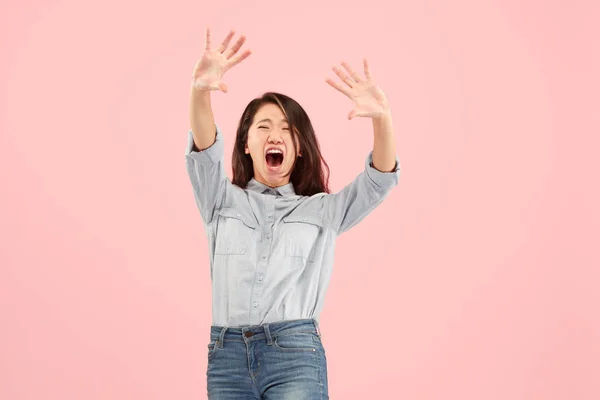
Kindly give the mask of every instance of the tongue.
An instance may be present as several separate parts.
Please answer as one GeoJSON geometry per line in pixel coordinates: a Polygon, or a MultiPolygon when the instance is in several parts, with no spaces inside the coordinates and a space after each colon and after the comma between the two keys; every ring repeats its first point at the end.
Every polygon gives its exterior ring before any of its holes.
{"type": "Polygon", "coordinates": [[[275,167],[279,166],[282,162],[283,157],[279,154],[267,154],[266,159],[267,164],[271,167],[275,167]]]}

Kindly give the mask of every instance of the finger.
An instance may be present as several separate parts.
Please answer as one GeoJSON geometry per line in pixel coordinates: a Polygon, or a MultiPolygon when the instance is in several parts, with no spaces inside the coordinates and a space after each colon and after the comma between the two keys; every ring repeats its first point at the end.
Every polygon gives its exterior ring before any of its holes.
{"type": "Polygon", "coordinates": [[[329,78],[326,78],[326,82],[331,86],[339,91],[349,97],[351,97],[348,88],[345,87],[336,82],[329,78]]]}
{"type": "Polygon", "coordinates": [[[228,59],[230,58],[237,53],[245,41],[246,39],[247,38],[243,35],[241,35],[232,48],[228,51],[227,50],[226,58],[228,59]]]}
{"type": "Polygon", "coordinates": [[[355,109],[353,110],[349,113],[348,118],[350,120],[354,118],[357,114],[356,110],[355,109]]]}
{"type": "Polygon", "coordinates": [[[206,32],[205,50],[209,51],[211,46],[210,37],[210,28],[207,27],[206,32]]]}
{"type": "Polygon", "coordinates": [[[334,66],[332,69],[338,76],[338,77],[350,87],[352,88],[355,82],[347,75],[342,71],[338,68],[334,66]]]}
{"type": "Polygon", "coordinates": [[[239,55],[230,59],[228,64],[226,68],[227,70],[238,64],[245,59],[251,54],[251,50],[246,50],[239,55]]]}
{"type": "Polygon", "coordinates": [[[342,62],[342,66],[346,69],[354,81],[358,82],[357,83],[362,81],[362,80],[358,74],[352,69],[348,63],[344,62],[342,62]]]}
{"type": "Polygon", "coordinates": [[[221,54],[226,49],[229,44],[235,33],[235,31],[233,30],[231,30],[224,40],[218,50],[221,54]]]}
{"type": "Polygon", "coordinates": [[[369,68],[368,63],[366,58],[365,57],[363,62],[364,68],[365,77],[368,79],[371,79],[370,69],[369,68]]]}

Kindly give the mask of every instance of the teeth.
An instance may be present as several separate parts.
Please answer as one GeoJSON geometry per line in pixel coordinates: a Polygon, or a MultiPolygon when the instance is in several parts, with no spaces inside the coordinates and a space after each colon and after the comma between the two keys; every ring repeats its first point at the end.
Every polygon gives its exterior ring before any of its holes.
{"type": "Polygon", "coordinates": [[[277,153],[278,154],[282,154],[282,151],[278,149],[271,149],[267,151],[267,154],[273,154],[277,153]]]}

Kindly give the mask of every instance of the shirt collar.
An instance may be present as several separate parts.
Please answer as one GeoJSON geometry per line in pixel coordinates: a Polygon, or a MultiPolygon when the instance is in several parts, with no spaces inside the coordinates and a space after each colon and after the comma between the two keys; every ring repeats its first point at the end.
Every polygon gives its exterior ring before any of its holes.
{"type": "Polygon", "coordinates": [[[292,182],[289,182],[288,184],[274,188],[271,188],[257,181],[256,179],[252,178],[248,183],[246,189],[254,191],[260,193],[264,193],[278,195],[286,197],[295,196],[296,194],[292,182]]]}

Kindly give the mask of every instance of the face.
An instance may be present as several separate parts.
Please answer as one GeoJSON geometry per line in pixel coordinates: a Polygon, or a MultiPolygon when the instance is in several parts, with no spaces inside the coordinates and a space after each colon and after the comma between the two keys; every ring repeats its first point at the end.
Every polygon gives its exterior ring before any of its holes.
{"type": "Polygon", "coordinates": [[[253,162],[254,178],[258,181],[270,187],[282,186],[289,183],[289,173],[297,156],[298,143],[293,143],[292,136],[289,125],[282,110],[275,104],[268,103],[262,105],[255,115],[248,132],[248,139],[245,149],[246,154],[250,154],[253,162]]]}

